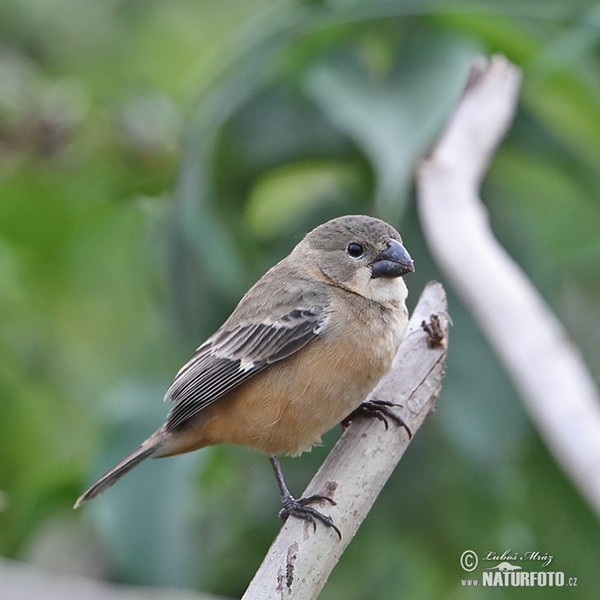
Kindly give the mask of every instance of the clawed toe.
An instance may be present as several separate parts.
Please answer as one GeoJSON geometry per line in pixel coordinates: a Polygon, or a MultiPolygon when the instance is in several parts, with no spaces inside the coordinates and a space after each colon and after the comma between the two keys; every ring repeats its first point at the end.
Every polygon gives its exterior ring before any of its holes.
{"type": "Polygon", "coordinates": [[[310,521],[313,525],[315,532],[317,528],[317,520],[334,530],[341,540],[341,532],[330,517],[321,513],[309,505],[311,502],[315,502],[325,500],[333,505],[337,504],[331,498],[321,495],[314,495],[297,499],[290,496],[283,499],[284,506],[279,513],[281,520],[285,522],[290,515],[301,519],[310,521]]]}
{"type": "Polygon", "coordinates": [[[317,494],[296,499],[292,497],[285,483],[278,458],[273,454],[270,459],[278,484],[280,490],[283,507],[279,513],[281,520],[285,522],[290,515],[301,519],[310,521],[313,525],[314,530],[316,531],[318,521],[331,528],[336,532],[340,540],[342,536],[340,531],[331,518],[321,513],[308,504],[325,500],[332,505],[336,505],[336,502],[331,498],[325,495],[317,494]]]}
{"type": "Polygon", "coordinates": [[[337,503],[331,498],[324,495],[316,494],[309,496],[300,498],[294,501],[302,506],[306,506],[312,502],[316,502],[324,500],[328,502],[334,507],[337,503]]]}
{"type": "Polygon", "coordinates": [[[401,417],[392,410],[391,407],[400,407],[401,405],[387,401],[377,400],[364,401],[355,411],[354,411],[343,420],[341,424],[345,429],[356,415],[361,415],[371,417],[375,417],[384,423],[386,430],[389,428],[388,418],[399,426],[404,428],[410,438],[412,437],[412,433],[410,429],[401,417]]]}

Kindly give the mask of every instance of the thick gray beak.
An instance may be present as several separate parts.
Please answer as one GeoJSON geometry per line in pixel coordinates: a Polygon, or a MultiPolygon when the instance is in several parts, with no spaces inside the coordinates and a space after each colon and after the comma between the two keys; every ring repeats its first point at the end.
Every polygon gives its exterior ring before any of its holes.
{"type": "Polygon", "coordinates": [[[371,265],[372,274],[370,278],[386,277],[393,278],[401,276],[414,271],[414,264],[409,254],[402,244],[394,239],[390,239],[387,249],[380,253],[371,265]]]}

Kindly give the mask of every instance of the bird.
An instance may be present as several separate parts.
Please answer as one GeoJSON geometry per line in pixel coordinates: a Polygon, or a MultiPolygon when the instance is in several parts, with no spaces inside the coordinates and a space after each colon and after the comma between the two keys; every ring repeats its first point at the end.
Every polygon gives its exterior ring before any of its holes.
{"type": "Polygon", "coordinates": [[[363,402],[389,368],[408,327],[408,312],[405,302],[408,292],[403,276],[414,271],[414,264],[396,229],[380,219],[364,215],[349,215],[331,219],[307,233],[288,255],[270,269],[248,290],[224,324],[199,347],[176,375],[164,398],[172,404],[164,424],[139,446],[98,479],[75,503],[75,509],[104,491],[144,459],[172,456],[221,443],[249,446],[268,455],[277,480],[283,506],[279,516],[285,521],[290,515],[311,521],[316,530],[316,519],[342,535],[332,520],[309,504],[322,500],[336,503],[327,496],[316,495],[295,499],[286,486],[278,456],[285,455],[297,456],[319,443],[323,434],[339,423],[346,424],[358,412],[370,413],[387,422],[386,415],[403,424],[386,402],[363,402]]]}

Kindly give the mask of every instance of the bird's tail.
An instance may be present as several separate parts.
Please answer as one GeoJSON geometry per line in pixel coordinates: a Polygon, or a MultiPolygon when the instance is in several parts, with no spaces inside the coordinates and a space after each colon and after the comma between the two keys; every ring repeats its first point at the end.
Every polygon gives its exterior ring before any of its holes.
{"type": "Polygon", "coordinates": [[[124,475],[145,459],[152,455],[160,444],[160,437],[155,434],[143,442],[140,446],[125,457],[101,477],[83,494],[76,501],[74,508],[78,508],[82,504],[99,495],[124,475]]]}

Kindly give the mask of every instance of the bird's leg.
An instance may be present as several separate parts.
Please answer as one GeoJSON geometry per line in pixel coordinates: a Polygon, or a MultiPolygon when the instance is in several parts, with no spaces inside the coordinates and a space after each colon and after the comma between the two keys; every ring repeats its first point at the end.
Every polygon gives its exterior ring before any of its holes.
{"type": "Polygon", "coordinates": [[[316,532],[316,520],[320,521],[328,527],[333,528],[341,540],[341,533],[331,518],[321,513],[307,504],[313,502],[325,500],[335,505],[335,501],[327,496],[317,494],[296,499],[292,496],[287,487],[284,480],[279,460],[277,456],[273,455],[269,457],[277,480],[281,496],[283,507],[279,514],[280,518],[285,522],[290,515],[302,519],[310,521],[316,532]]]}
{"type": "Polygon", "coordinates": [[[399,426],[404,428],[411,439],[412,432],[401,417],[390,408],[393,407],[400,407],[401,405],[387,401],[373,400],[364,402],[344,419],[341,424],[344,429],[348,427],[350,423],[355,417],[360,415],[370,417],[375,417],[384,422],[387,431],[389,426],[388,419],[392,420],[399,426]]]}

